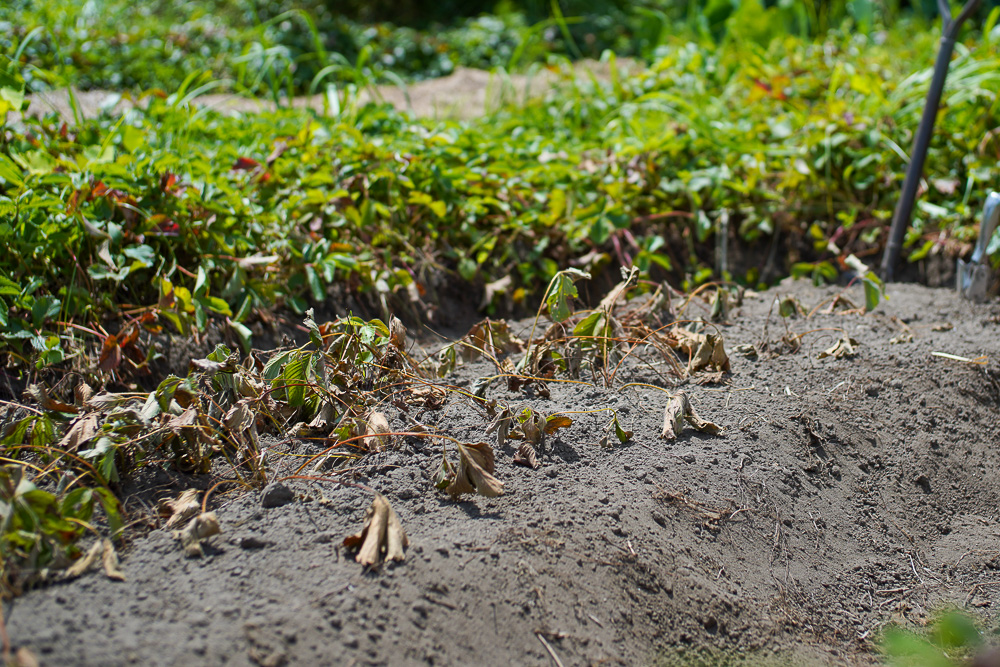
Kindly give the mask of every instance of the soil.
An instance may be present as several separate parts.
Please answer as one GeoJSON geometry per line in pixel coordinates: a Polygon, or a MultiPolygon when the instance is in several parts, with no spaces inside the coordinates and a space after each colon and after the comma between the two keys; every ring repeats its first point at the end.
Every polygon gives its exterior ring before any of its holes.
{"type": "MultiPolygon", "coordinates": [[[[944,605],[958,605],[990,622],[1000,604],[1000,448],[1000,304],[970,305],[948,290],[901,284],[888,287],[889,300],[867,315],[839,312],[781,319],[774,298],[793,294],[808,312],[845,289],[790,281],[765,293],[748,295],[720,327],[733,370],[721,383],[682,383],[699,415],[724,427],[719,437],[685,430],[675,442],[660,439],[665,402],[681,383],[650,360],[624,363],[608,389],[603,377],[583,384],[549,382],[549,399],[492,384],[488,394],[513,407],[569,412],[575,423],[549,437],[535,470],[515,465],[509,445],[495,452],[504,496],[456,501],[431,486],[441,455],[440,441],[399,436],[388,452],[366,456],[348,475],[387,496],[411,540],[404,562],[366,572],[340,544],[359,528],[372,494],[335,483],[288,480],[292,499],[257,491],[217,491],[210,502],[223,527],[200,559],[187,559],[166,529],[138,530],[121,550],[124,583],[94,572],[74,581],[27,592],[4,611],[11,642],[34,652],[43,665],[524,664],[732,664],[740,656],[754,664],[876,664],[879,632],[889,621],[920,624],[944,605]],[[633,439],[606,449],[598,445],[608,419],[607,407],[614,408],[633,439]],[[846,333],[858,343],[853,358],[818,357],[846,333]],[[802,344],[796,352],[780,342],[788,326],[802,344]],[[758,345],[760,357],[736,353],[739,345],[758,345]],[[911,342],[890,342],[906,330],[911,342]]],[[[408,415],[463,441],[488,440],[483,413],[455,391],[443,410],[408,415]]],[[[151,521],[150,499],[174,495],[193,481],[175,473],[150,470],[126,498],[126,509],[139,525],[151,521]]],[[[271,444],[271,479],[288,475],[319,447],[292,439],[271,444]]],[[[443,382],[467,389],[477,378],[497,372],[490,363],[464,364],[443,382]]],[[[388,408],[392,429],[411,428],[403,414],[388,408]]],[[[708,305],[694,300],[685,315],[708,317],[708,305]]],[[[859,287],[844,292],[856,304],[864,301],[859,287]]]]}

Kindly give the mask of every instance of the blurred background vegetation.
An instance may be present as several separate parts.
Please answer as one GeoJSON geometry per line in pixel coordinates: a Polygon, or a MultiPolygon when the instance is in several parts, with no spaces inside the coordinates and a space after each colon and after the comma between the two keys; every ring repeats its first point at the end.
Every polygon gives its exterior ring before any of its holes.
{"type": "MultiPolygon", "coordinates": [[[[124,0],[89,0],[78,4],[59,0],[11,0],[0,4],[0,52],[15,53],[25,66],[37,68],[28,86],[35,89],[69,83],[83,89],[175,89],[192,73],[208,70],[237,90],[261,83],[273,89],[276,82],[258,80],[286,69],[279,88],[290,93],[307,92],[320,73],[325,80],[349,81],[361,72],[384,71],[406,82],[446,75],[458,67],[516,68],[557,56],[598,58],[604,51],[652,62],[672,45],[693,40],[705,48],[735,40],[765,43],[784,34],[810,40],[835,29],[879,38],[880,31],[903,24],[924,32],[937,14],[935,0],[558,0],[214,0],[203,1],[163,0],[141,3],[124,0]]],[[[982,25],[999,0],[986,0],[970,25],[982,25]]]]}

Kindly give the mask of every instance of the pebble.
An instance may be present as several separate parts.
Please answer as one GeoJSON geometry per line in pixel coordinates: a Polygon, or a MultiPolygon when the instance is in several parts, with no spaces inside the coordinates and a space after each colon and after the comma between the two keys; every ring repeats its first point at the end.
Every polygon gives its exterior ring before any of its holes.
{"type": "Polygon", "coordinates": [[[273,482],[265,487],[262,493],[261,500],[262,507],[267,508],[274,508],[282,506],[291,502],[294,500],[294,494],[288,487],[279,482],[273,482]]]}

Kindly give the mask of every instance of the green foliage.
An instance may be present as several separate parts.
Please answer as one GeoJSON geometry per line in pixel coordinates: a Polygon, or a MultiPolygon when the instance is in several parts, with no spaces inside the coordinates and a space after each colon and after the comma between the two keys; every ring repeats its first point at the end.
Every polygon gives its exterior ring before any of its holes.
{"type": "MultiPolygon", "coordinates": [[[[567,63],[552,65],[559,87],[519,106],[499,106],[487,118],[463,123],[412,119],[385,106],[361,104],[347,88],[335,90],[325,115],[291,108],[260,115],[223,115],[191,105],[191,97],[205,82],[196,74],[172,95],[144,98],[145,107],[63,128],[61,118],[32,119],[13,112],[0,148],[0,241],[10,250],[0,258],[0,347],[18,364],[45,367],[78,355],[85,327],[103,344],[101,369],[111,373],[142,372],[151,354],[142,336],[165,328],[185,335],[214,325],[247,351],[255,313],[281,305],[299,313],[343,290],[383,310],[400,303],[418,309],[446,271],[488,288],[489,301],[522,304],[569,264],[596,275],[604,266],[635,264],[646,278],[668,275],[700,285],[715,276],[714,240],[724,215],[743,244],[767,241],[776,232],[810,251],[789,260],[817,280],[830,280],[836,260],[879,249],[906,164],[906,152],[919,119],[937,35],[901,29],[887,33],[883,44],[835,31],[816,43],[785,36],[764,45],[731,41],[716,47],[676,40],[649,69],[625,77],[610,58],[608,80],[576,75],[567,63]],[[114,338],[96,330],[110,320],[114,338]]],[[[995,45],[958,49],[926,170],[930,190],[923,195],[906,242],[917,256],[938,246],[968,241],[985,192],[1000,183],[996,159],[1000,56],[995,45]]],[[[561,279],[549,296],[551,313],[562,317],[573,289],[561,279]]],[[[863,273],[870,307],[879,285],[863,273]]],[[[754,283],[761,267],[750,267],[746,278],[754,283]]]]}
{"type": "Polygon", "coordinates": [[[926,633],[919,633],[898,627],[890,627],[885,631],[882,642],[882,649],[891,667],[951,667],[967,663],[968,658],[983,645],[983,637],[969,615],[958,611],[949,611],[941,614],[931,625],[926,633]]]}
{"type": "Polygon", "coordinates": [[[25,467],[16,465],[0,466],[0,594],[5,597],[15,594],[23,583],[30,583],[42,576],[47,568],[63,569],[81,555],[76,543],[88,530],[94,530],[91,523],[97,504],[103,509],[109,533],[116,538],[123,526],[117,500],[106,488],[90,488],[60,489],[55,493],[41,489],[29,478],[25,467]]]}

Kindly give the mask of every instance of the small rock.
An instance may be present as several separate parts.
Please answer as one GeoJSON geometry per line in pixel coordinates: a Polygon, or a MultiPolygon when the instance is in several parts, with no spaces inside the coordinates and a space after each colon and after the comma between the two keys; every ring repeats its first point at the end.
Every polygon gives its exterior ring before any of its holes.
{"type": "Polygon", "coordinates": [[[264,548],[271,545],[272,543],[255,536],[248,536],[240,539],[239,545],[242,549],[249,550],[255,550],[264,548]]]}
{"type": "Polygon", "coordinates": [[[267,508],[273,508],[282,506],[291,502],[294,500],[294,494],[288,487],[279,482],[273,482],[265,487],[262,493],[261,500],[262,507],[267,508]]]}

